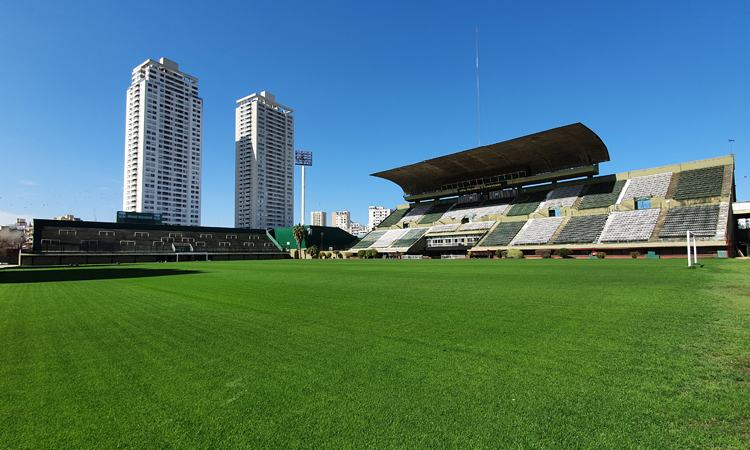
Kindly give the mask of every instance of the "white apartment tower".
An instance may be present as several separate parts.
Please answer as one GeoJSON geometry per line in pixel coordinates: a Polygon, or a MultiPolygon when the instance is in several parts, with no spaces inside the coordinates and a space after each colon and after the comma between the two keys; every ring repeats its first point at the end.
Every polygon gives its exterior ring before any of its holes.
{"type": "Polygon", "coordinates": [[[323,211],[314,211],[312,212],[311,213],[311,225],[314,226],[327,226],[327,213],[323,211]]]}
{"type": "Polygon", "coordinates": [[[235,182],[235,228],[245,228],[264,229],[293,226],[294,172],[294,125],[293,110],[276,102],[273,94],[264,91],[237,100],[235,142],[236,165],[235,182]]]}
{"type": "Polygon", "coordinates": [[[368,225],[368,229],[372,230],[387,218],[394,210],[389,208],[385,208],[381,206],[369,206],[368,211],[369,222],[368,225]]]}
{"type": "Polygon", "coordinates": [[[350,215],[350,211],[340,211],[332,213],[332,226],[342,229],[348,232],[350,231],[351,224],[350,215]]]}
{"type": "Polygon", "coordinates": [[[123,211],[161,213],[163,224],[201,226],[201,187],[202,123],[203,101],[198,95],[198,79],[179,71],[178,63],[160,57],[159,62],[149,59],[135,68],[132,73],[132,83],[127,92],[126,132],[123,197],[123,211]]]}

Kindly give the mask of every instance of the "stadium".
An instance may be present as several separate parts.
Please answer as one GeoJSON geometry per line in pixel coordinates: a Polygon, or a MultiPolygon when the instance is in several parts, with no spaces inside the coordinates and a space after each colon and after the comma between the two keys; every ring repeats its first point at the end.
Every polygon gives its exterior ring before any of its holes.
{"type": "MultiPolygon", "coordinates": [[[[515,247],[529,257],[545,257],[560,247],[572,250],[572,257],[587,258],[603,251],[611,257],[629,257],[632,251],[651,259],[686,256],[686,234],[690,232],[700,257],[722,257],[745,256],[748,244],[747,229],[737,230],[737,219],[750,216],[747,206],[732,211],[735,198],[734,155],[608,175],[599,174],[599,164],[611,160],[607,147],[596,134],[580,122],[499,143],[468,150],[373,174],[401,186],[406,202],[360,240],[334,227],[309,227],[303,246],[342,251],[351,258],[362,250],[376,250],[382,258],[424,257],[437,258],[492,257],[515,247]]],[[[30,251],[21,252],[19,265],[81,264],[131,262],[271,259],[288,258],[296,246],[290,228],[265,230],[161,225],[158,214],[126,213],[118,223],[35,220],[30,251]]]]}
{"type": "Polygon", "coordinates": [[[401,185],[407,202],[360,241],[337,227],[309,227],[302,247],[314,245],[352,256],[362,249],[377,250],[387,260],[291,260],[296,244],[291,228],[265,230],[161,225],[159,214],[121,213],[115,223],[35,219],[32,246],[20,256],[23,267],[0,270],[1,357],[3,363],[0,442],[7,448],[685,448],[749,448],[750,290],[747,261],[722,258],[684,267],[686,233],[692,232],[701,257],[732,256],[747,246],[747,224],[750,203],[734,203],[733,156],[600,176],[598,165],[610,159],[604,143],[586,126],[576,124],[375,174],[401,185]],[[515,248],[538,260],[489,260],[490,256],[515,248]],[[577,259],[547,259],[542,256],[562,246],[573,250],[577,259]],[[607,259],[589,259],[594,252],[607,252],[607,259]],[[631,250],[644,255],[631,261],[631,250]]]}
{"type": "Polygon", "coordinates": [[[407,201],[352,249],[374,249],[386,255],[423,254],[433,257],[472,255],[485,257],[510,248],[519,248],[527,255],[544,254],[562,247],[573,249],[575,256],[585,257],[603,250],[609,255],[626,255],[634,251],[654,258],[686,255],[686,232],[696,237],[698,253],[705,256],[733,256],[738,248],[734,238],[734,223],[730,206],[734,200],[734,157],[729,156],[608,175],[599,175],[599,164],[610,160],[609,152],[600,138],[583,124],[578,123],[373,174],[400,185],[407,201]]]}

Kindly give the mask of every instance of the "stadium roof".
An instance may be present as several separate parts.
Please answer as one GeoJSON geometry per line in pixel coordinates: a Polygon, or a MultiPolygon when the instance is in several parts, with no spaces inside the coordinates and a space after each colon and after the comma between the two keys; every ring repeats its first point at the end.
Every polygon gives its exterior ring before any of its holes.
{"type": "Polygon", "coordinates": [[[397,184],[403,189],[405,194],[414,194],[441,190],[442,186],[463,181],[519,172],[525,172],[527,176],[592,165],[611,160],[608,151],[602,140],[581,122],[502,142],[472,149],[377,173],[371,175],[389,180],[397,184]]]}

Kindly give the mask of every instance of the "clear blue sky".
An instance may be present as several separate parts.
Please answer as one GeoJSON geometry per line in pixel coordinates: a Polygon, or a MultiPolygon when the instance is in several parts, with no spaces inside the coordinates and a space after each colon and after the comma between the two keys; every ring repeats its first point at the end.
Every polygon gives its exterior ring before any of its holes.
{"type": "MultiPolygon", "coordinates": [[[[314,151],[314,166],[307,171],[307,224],[310,210],[351,210],[353,220],[366,222],[368,205],[392,207],[404,202],[399,187],[369,174],[478,146],[475,53],[475,26],[479,33],[482,144],[489,144],[580,121],[602,137],[612,158],[599,169],[607,174],[735,154],[738,200],[750,200],[750,99],[750,2],[746,1],[599,2],[595,1],[477,2],[335,1],[305,2],[169,2],[47,1],[2,3],[0,12],[0,224],[22,217],[47,218],[70,213],[87,220],[112,221],[122,202],[126,94],[132,69],[147,59],[169,58],[179,63],[181,70],[199,79],[200,96],[204,99],[203,226],[233,226],[234,196],[234,112],[237,99],[263,90],[276,94],[277,101],[295,110],[296,149],[314,151]]],[[[300,221],[299,168],[296,173],[295,223],[300,221]]]]}

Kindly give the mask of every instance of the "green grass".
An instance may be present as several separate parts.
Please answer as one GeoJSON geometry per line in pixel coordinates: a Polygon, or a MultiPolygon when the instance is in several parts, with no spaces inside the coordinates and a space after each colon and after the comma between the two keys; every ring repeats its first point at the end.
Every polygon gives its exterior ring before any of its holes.
{"type": "Polygon", "coordinates": [[[750,436],[750,262],[706,259],[704,268],[688,271],[683,260],[605,260],[310,261],[202,262],[0,271],[0,448],[599,448],[749,448],[750,436]]]}

